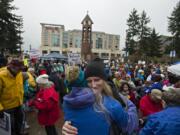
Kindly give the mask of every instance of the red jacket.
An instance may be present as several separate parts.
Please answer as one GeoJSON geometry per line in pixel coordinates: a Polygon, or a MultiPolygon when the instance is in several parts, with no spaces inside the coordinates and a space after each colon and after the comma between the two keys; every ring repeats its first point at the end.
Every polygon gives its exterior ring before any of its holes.
{"type": "Polygon", "coordinates": [[[162,110],[163,110],[163,108],[162,103],[156,103],[151,100],[149,95],[145,95],[140,101],[140,110],[142,114],[142,117],[145,117],[151,114],[153,114],[162,110]]]}
{"type": "Polygon", "coordinates": [[[57,92],[55,91],[54,86],[55,85],[53,85],[48,88],[42,89],[40,89],[35,98],[35,99],[32,104],[39,110],[38,115],[38,120],[41,125],[47,125],[45,126],[54,125],[57,120],[59,119],[60,115],[59,100],[59,96],[57,92]]]}

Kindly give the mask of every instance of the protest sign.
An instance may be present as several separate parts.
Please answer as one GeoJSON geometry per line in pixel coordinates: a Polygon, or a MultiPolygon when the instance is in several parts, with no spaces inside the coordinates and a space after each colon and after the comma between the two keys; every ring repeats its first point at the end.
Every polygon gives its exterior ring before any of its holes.
{"type": "Polygon", "coordinates": [[[11,135],[11,125],[10,114],[6,113],[4,113],[4,117],[2,118],[0,118],[0,135],[11,135]]]}

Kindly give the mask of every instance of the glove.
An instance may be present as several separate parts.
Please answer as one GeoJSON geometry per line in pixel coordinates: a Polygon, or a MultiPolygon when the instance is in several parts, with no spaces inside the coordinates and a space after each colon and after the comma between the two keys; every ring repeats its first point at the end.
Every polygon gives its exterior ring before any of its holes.
{"type": "Polygon", "coordinates": [[[0,111],[0,118],[3,118],[4,116],[4,112],[2,111],[0,111]]]}

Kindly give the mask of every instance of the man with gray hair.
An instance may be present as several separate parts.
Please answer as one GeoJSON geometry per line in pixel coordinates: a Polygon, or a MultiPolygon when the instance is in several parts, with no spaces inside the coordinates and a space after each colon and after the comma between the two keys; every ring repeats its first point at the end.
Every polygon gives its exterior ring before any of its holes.
{"type": "Polygon", "coordinates": [[[162,97],[165,102],[166,108],[162,111],[153,115],[152,115],[149,117],[147,122],[144,128],[141,130],[139,135],[178,135],[180,132],[180,99],[180,88],[175,88],[177,89],[172,89],[164,92],[162,97]]]}
{"type": "Polygon", "coordinates": [[[166,135],[178,135],[180,132],[180,91],[180,64],[176,64],[178,65],[173,65],[169,67],[168,68],[168,76],[169,80],[172,85],[171,87],[167,88],[165,92],[163,92],[163,94],[162,98],[165,102],[165,106],[166,106],[164,110],[149,117],[147,122],[144,128],[140,131],[140,135],[157,135],[161,134],[166,135]]]}

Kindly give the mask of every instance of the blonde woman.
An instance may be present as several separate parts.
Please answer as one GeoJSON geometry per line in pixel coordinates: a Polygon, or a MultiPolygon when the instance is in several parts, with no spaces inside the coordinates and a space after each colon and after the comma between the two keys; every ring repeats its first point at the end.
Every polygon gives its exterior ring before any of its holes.
{"type": "Polygon", "coordinates": [[[130,135],[134,129],[137,128],[138,123],[136,110],[134,107],[130,107],[129,114],[124,110],[119,102],[112,97],[112,91],[110,87],[106,81],[106,76],[103,63],[98,60],[95,60],[88,64],[85,71],[85,77],[87,81],[89,88],[73,88],[70,94],[64,97],[64,103],[63,107],[65,115],[65,123],[62,130],[63,135],[77,135],[75,134],[82,135],[106,135],[118,133],[123,133],[127,131],[130,135]]]}

